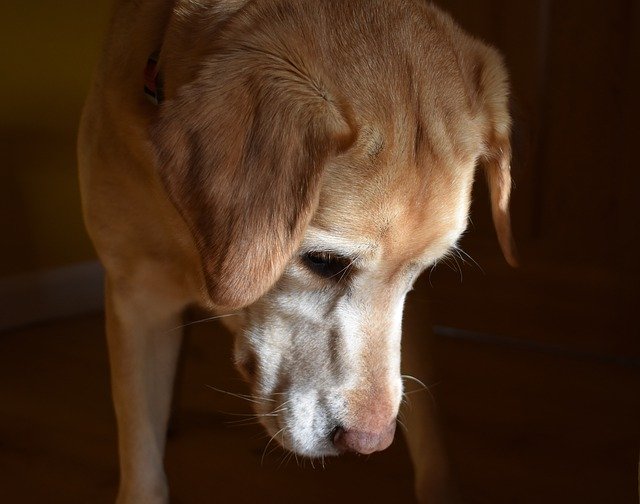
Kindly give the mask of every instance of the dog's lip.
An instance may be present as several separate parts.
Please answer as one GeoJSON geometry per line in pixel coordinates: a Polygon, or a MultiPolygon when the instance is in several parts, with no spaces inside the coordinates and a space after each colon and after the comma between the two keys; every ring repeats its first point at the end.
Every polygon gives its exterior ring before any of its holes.
{"type": "MultiPolygon", "coordinates": [[[[286,420],[280,411],[275,416],[270,416],[261,415],[258,419],[267,432],[271,445],[275,441],[280,447],[301,457],[314,458],[337,456],[341,455],[341,451],[334,446],[331,440],[336,428],[333,428],[330,433],[324,436],[318,436],[316,444],[313,450],[300,449],[296,449],[293,442],[293,438],[287,434],[289,428],[286,426],[286,420]]],[[[280,405],[273,410],[279,409],[280,405]]]]}

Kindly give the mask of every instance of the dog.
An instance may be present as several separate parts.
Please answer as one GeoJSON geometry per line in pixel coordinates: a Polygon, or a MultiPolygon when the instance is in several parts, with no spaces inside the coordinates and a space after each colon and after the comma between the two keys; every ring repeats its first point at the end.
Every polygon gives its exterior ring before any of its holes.
{"type": "MultiPolygon", "coordinates": [[[[117,0],[103,50],[82,115],[78,144],[79,169],[85,224],[106,272],[106,326],[119,444],[120,472],[119,503],[163,503],[169,501],[163,458],[172,387],[181,341],[179,327],[184,309],[195,304],[221,315],[234,332],[237,367],[250,384],[264,427],[284,448],[309,457],[380,451],[392,443],[403,387],[400,368],[401,324],[405,297],[418,276],[454,246],[466,228],[476,165],[482,165],[488,180],[496,232],[507,262],[515,264],[508,211],[511,183],[507,72],[498,51],[464,33],[447,14],[423,0],[117,0]]],[[[419,450],[408,435],[414,460],[420,460],[419,450]]]]}

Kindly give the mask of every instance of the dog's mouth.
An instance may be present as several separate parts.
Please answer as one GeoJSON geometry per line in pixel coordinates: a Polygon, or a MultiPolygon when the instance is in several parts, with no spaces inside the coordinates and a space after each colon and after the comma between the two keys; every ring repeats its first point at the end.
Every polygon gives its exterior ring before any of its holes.
{"type": "MultiPolygon", "coordinates": [[[[397,415],[403,388],[399,368],[395,369],[390,364],[375,374],[368,372],[365,365],[338,366],[332,359],[331,354],[314,352],[312,347],[291,345],[289,339],[283,343],[276,336],[267,341],[262,331],[244,329],[235,345],[235,361],[237,369],[252,389],[250,397],[257,421],[267,430],[269,447],[279,446],[302,457],[316,458],[339,455],[343,453],[369,454],[386,449],[393,441],[397,415]]],[[[308,329],[305,334],[314,333],[308,329]]]]}
{"type": "Polygon", "coordinates": [[[330,420],[331,414],[320,406],[319,402],[312,399],[318,393],[299,393],[288,391],[274,393],[270,398],[259,395],[260,400],[253,405],[258,419],[269,435],[268,446],[278,445],[288,451],[304,457],[315,458],[340,455],[341,451],[333,444],[333,437],[338,428],[337,422],[330,420]]]}
{"type": "Polygon", "coordinates": [[[316,458],[339,455],[344,453],[369,454],[386,449],[393,441],[396,428],[395,416],[380,429],[360,429],[348,426],[336,418],[329,408],[323,407],[328,401],[321,399],[317,392],[284,392],[266,400],[254,404],[259,420],[269,434],[268,446],[277,444],[286,450],[305,457],[316,458]]]}

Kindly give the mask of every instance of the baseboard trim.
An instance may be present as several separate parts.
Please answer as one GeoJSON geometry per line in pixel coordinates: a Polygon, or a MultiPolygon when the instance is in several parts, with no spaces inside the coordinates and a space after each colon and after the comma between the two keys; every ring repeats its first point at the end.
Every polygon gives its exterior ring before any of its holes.
{"type": "Polygon", "coordinates": [[[0,332],[55,319],[70,317],[101,310],[104,302],[104,270],[98,261],[91,261],[46,271],[19,275],[0,280],[0,332]]]}

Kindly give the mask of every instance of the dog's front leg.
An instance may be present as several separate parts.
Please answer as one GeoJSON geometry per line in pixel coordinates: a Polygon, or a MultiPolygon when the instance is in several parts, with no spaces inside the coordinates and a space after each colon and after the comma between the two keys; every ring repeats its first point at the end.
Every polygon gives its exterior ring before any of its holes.
{"type": "Polygon", "coordinates": [[[433,337],[430,320],[423,306],[409,298],[403,330],[402,359],[402,367],[405,378],[405,389],[417,391],[406,396],[406,402],[403,408],[403,415],[405,426],[405,436],[414,468],[415,490],[418,502],[430,504],[450,504],[459,502],[451,478],[444,444],[438,422],[435,400],[429,391],[420,389],[421,385],[410,378],[414,378],[429,386],[434,375],[431,364],[430,348],[433,337]]]}
{"type": "Polygon", "coordinates": [[[107,337],[109,350],[112,390],[118,429],[120,469],[120,485],[117,500],[118,504],[151,504],[168,502],[168,490],[163,465],[166,429],[170,410],[174,376],[182,338],[182,330],[176,329],[180,324],[183,304],[167,290],[149,285],[134,285],[130,282],[116,282],[107,278],[106,303],[107,337]]]}

